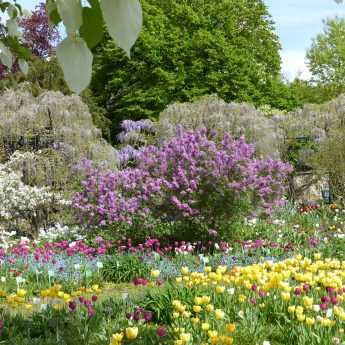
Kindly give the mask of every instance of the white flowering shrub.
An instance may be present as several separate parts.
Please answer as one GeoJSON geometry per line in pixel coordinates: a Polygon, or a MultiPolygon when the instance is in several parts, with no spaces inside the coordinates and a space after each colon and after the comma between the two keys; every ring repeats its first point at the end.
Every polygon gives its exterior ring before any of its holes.
{"type": "Polygon", "coordinates": [[[267,117],[260,111],[256,110],[253,106],[246,104],[227,103],[216,96],[207,96],[194,103],[176,103],[171,105],[164,111],[160,115],[159,121],[156,126],[157,140],[159,141],[174,137],[176,133],[176,126],[180,124],[187,129],[196,130],[205,127],[211,130],[213,129],[223,133],[228,133],[237,138],[244,136],[247,142],[255,144],[258,156],[264,156],[279,157],[279,146],[282,141],[282,134],[275,121],[267,117]]]}
{"type": "MultiPolygon", "coordinates": [[[[45,187],[30,186],[23,183],[21,173],[11,170],[12,160],[7,163],[0,165],[0,221],[3,227],[10,229],[16,229],[27,230],[34,234],[37,233],[39,226],[45,223],[49,222],[50,215],[64,207],[69,205],[69,202],[65,200],[60,194],[52,192],[49,188],[45,187]]],[[[17,160],[19,155],[15,154],[13,162],[17,160]]]]}
{"type": "MultiPolygon", "coordinates": [[[[285,139],[282,148],[282,157],[286,156],[288,149],[291,149],[293,138],[306,138],[303,145],[297,145],[299,151],[294,153],[298,161],[302,164],[307,165],[314,170],[315,177],[330,179],[333,191],[338,197],[345,198],[345,99],[345,95],[342,95],[337,98],[329,102],[319,105],[306,105],[302,108],[276,118],[278,125],[284,134],[285,139]]],[[[309,180],[314,183],[318,182],[312,180],[309,176],[309,180]]]]}
{"type": "Polygon", "coordinates": [[[72,238],[76,240],[81,240],[85,238],[81,234],[81,229],[77,226],[70,227],[70,226],[59,224],[61,223],[56,223],[46,229],[43,228],[39,229],[38,237],[37,240],[40,241],[45,241],[50,242],[55,241],[59,239],[70,239],[72,238]]]}
{"type": "Polygon", "coordinates": [[[65,188],[64,183],[68,183],[73,175],[70,169],[82,159],[92,159],[96,165],[113,169],[117,167],[117,154],[115,149],[102,138],[100,130],[93,125],[92,118],[87,107],[77,95],[65,96],[59,92],[46,92],[37,97],[35,97],[23,89],[9,90],[0,95],[0,143],[5,161],[16,151],[31,152],[30,156],[11,158],[15,169],[22,172],[25,182],[32,185],[50,185],[59,189],[65,188]]]}

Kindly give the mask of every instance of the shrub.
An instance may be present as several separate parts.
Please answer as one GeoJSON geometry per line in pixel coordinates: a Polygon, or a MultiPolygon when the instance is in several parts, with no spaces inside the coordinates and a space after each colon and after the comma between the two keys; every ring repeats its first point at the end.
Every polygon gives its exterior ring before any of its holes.
{"type": "Polygon", "coordinates": [[[92,118],[87,107],[78,96],[65,96],[59,92],[45,92],[36,98],[25,90],[25,84],[19,90],[8,90],[0,95],[0,146],[4,154],[4,159],[8,159],[16,151],[27,152],[36,152],[36,160],[23,161],[21,168],[33,172],[26,177],[31,184],[37,183],[41,185],[58,185],[61,190],[71,177],[70,170],[81,158],[93,159],[96,164],[111,168],[115,168],[117,164],[117,158],[116,151],[102,139],[100,130],[93,125],[92,118]],[[43,174],[41,181],[37,181],[39,174],[43,174]]]}
{"type": "Polygon", "coordinates": [[[345,143],[344,144],[345,121],[345,96],[343,95],[331,101],[320,105],[307,105],[300,109],[282,116],[279,120],[279,127],[283,130],[285,138],[299,138],[298,141],[286,140],[286,145],[282,152],[282,157],[289,159],[296,167],[299,170],[307,168],[311,169],[321,177],[329,176],[333,191],[338,197],[345,197],[344,153],[345,143]]]}
{"type": "Polygon", "coordinates": [[[129,168],[115,172],[90,169],[87,178],[82,182],[83,190],[75,195],[73,203],[81,221],[102,226],[116,222],[132,222],[134,216],[145,216],[150,215],[160,219],[201,222],[214,226],[240,216],[240,212],[249,209],[262,209],[269,212],[276,204],[281,203],[281,198],[284,192],[284,181],[291,170],[289,165],[273,159],[259,160],[254,157],[254,146],[246,143],[243,138],[236,140],[227,134],[222,135],[202,129],[195,131],[186,131],[180,126],[176,137],[159,146],[149,146],[143,149],[136,168],[129,168]]]}
{"type": "Polygon", "coordinates": [[[256,154],[259,156],[279,157],[279,147],[282,140],[282,134],[274,121],[268,118],[260,111],[256,110],[254,106],[247,104],[227,103],[216,96],[207,96],[194,103],[176,103],[171,105],[164,111],[160,115],[159,120],[156,126],[156,136],[158,142],[176,136],[176,126],[180,124],[185,128],[189,130],[197,130],[204,127],[210,130],[217,130],[220,134],[228,133],[237,138],[244,136],[247,142],[256,145],[256,154]]]}
{"type": "Polygon", "coordinates": [[[31,186],[23,183],[21,174],[12,170],[13,165],[19,160],[25,158],[29,159],[34,156],[28,153],[21,155],[17,153],[7,164],[0,164],[0,217],[1,225],[11,229],[18,229],[20,227],[20,231],[28,230],[33,234],[38,234],[39,227],[45,225],[49,222],[51,215],[58,211],[64,206],[68,204],[59,194],[53,192],[48,188],[31,186]],[[29,229],[26,228],[29,224],[29,229]]]}

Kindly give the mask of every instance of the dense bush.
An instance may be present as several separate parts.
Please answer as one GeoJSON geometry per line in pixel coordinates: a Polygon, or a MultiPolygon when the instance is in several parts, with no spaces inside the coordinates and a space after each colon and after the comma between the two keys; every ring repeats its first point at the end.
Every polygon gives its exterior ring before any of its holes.
{"type": "Polygon", "coordinates": [[[345,143],[344,139],[345,129],[345,96],[343,95],[333,100],[318,107],[318,112],[322,120],[319,126],[321,125],[323,135],[319,137],[317,150],[309,159],[310,163],[319,174],[328,177],[332,190],[334,195],[343,199],[345,198],[345,165],[344,167],[345,158],[344,154],[345,150],[345,143]]]}
{"type": "Polygon", "coordinates": [[[74,205],[82,222],[103,226],[115,222],[132,222],[133,217],[151,215],[157,218],[169,220],[186,220],[199,221],[213,226],[240,216],[241,212],[248,208],[257,210],[261,207],[267,211],[280,202],[284,191],[284,182],[290,170],[290,166],[274,159],[258,160],[254,158],[254,146],[246,143],[243,139],[234,140],[229,134],[219,135],[203,129],[196,131],[186,131],[180,127],[176,137],[164,143],[160,147],[150,146],[142,149],[137,168],[128,168],[117,172],[89,169],[89,175],[83,183],[83,190],[74,196],[74,205]]]}
{"type": "Polygon", "coordinates": [[[27,185],[22,182],[22,177],[20,173],[16,172],[13,168],[18,161],[27,161],[34,159],[34,155],[29,153],[23,154],[15,153],[6,164],[0,164],[0,223],[2,229],[18,230],[22,232],[28,231],[32,235],[37,235],[40,227],[48,225],[52,215],[68,204],[59,194],[53,192],[49,189],[44,187],[39,187],[27,185]]]}
{"type": "MultiPolygon", "coordinates": [[[[49,59],[42,59],[38,57],[33,57],[29,62],[29,73],[25,76],[21,73],[13,73],[0,80],[0,92],[4,92],[8,89],[18,89],[25,83],[25,88],[36,97],[48,91],[58,91],[66,95],[72,95],[64,79],[63,73],[55,57],[51,56],[49,59]]],[[[105,139],[110,139],[110,129],[111,121],[107,118],[105,109],[97,105],[95,98],[90,89],[86,89],[80,96],[83,103],[84,103],[88,106],[95,126],[101,129],[105,139]]]]}
{"type": "Polygon", "coordinates": [[[47,92],[35,97],[25,90],[25,83],[22,88],[15,90],[7,90],[0,97],[0,143],[5,161],[16,151],[28,152],[35,152],[37,160],[24,162],[22,168],[25,172],[29,183],[56,185],[60,188],[64,188],[66,183],[70,181],[71,168],[83,158],[92,159],[99,164],[114,168],[117,163],[116,151],[102,139],[100,130],[93,125],[92,118],[86,105],[76,96],[65,96],[59,92],[47,92]],[[37,181],[41,172],[43,176],[41,181],[37,181]]]}
{"type": "Polygon", "coordinates": [[[247,104],[227,103],[215,96],[207,96],[193,103],[176,103],[171,105],[160,114],[159,120],[156,126],[156,137],[158,142],[176,136],[176,125],[181,125],[185,128],[191,130],[196,130],[204,127],[210,130],[215,130],[223,134],[228,133],[237,138],[244,136],[247,142],[256,145],[256,154],[266,156],[279,157],[279,148],[282,141],[282,134],[275,121],[266,117],[262,112],[247,104]]]}

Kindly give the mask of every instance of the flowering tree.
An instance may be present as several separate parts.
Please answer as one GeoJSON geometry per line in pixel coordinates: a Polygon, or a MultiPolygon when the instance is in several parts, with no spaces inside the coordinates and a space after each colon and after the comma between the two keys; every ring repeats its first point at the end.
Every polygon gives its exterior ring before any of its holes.
{"type": "Polygon", "coordinates": [[[50,56],[54,51],[58,42],[60,35],[59,31],[57,27],[49,25],[49,19],[45,3],[40,3],[32,13],[30,17],[24,17],[20,19],[19,24],[23,31],[22,37],[24,44],[28,46],[31,50],[34,55],[43,58],[50,56]]]}
{"type": "Polygon", "coordinates": [[[116,222],[132,222],[134,217],[151,215],[155,217],[176,220],[188,220],[200,221],[213,225],[230,220],[243,204],[252,207],[261,207],[269,212],[275,205],[280,204],[285,189],[284,182],[292,167],[274,159],[259,160],[254,158],[255,148],[242,139],[236,140],[225,133],[220,139],[216,133],[208,133],[206,129],[195,131],[186,131],[180,127],[176,137],[160,146],[149,146],[141,151],[137,167],[114,172],[90,169],[88,176],[82,183],[84,189],[75,195],[73,204],[77,211],[81,221],[101,226],[116,222]]]}
{"type": "MultiPolygon", "coordinates": [[[[32,13],[31,16],[21,17],[18,23],[21,31],[21,40],[24,46],[30,50],[35,56],[42,58],[46,58],[54,52],[60,36],[58,28],[53,26],[49,25],[49,20],[45,4],[41,2],[32,13]]],[[[20,68],[18,55],[14,54],[13,59],[13,63],[10,69],[0,61],[0,77],[3,77],[9,73],[17,72],[20,68]]],[[[6,30],[4,26],[0,26],[0,39],[6,39],[6,30]]],[[[23,68],[23,72],[25,72],[27,67],[21,59],[21,65],[23,68]]]]}

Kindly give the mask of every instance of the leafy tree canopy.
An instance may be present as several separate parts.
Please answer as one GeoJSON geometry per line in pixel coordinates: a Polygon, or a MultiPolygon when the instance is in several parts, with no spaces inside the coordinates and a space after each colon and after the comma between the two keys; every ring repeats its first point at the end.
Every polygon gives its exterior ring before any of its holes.
{"type": "Polygon", "coordinates": [[[262,0],[192,0],[187,2],[180,0],[142,0],[144,15],[144,27],[132,51],[132,57],[129,61],[107,36],[94,51],[95,60],[94,75],[91,87],[101,105],[107,109],[108,115],[113,123],[113,134],[117,131],[119,122],[125,118],[138,119],[156,117],[169,104],[176,101],[187,102],[206,94],[217,94],[227,102],[235,100],[249,102],[256,104],[268,103],[275,107],[284,108],[291,108],[295,106],[295,102],[287,87],[282,83],[280,75],[280,58],[279,53],[280,45],[267,7],[262,0]]]}
{"type": "Polygon", "coordinates": [[[313,81],[322,85],[326,85],[330,89],[333,96],[345,91],[345,18],[335,18],[326,20],[323,33],[319,34],[314,40],[312,45],[307,54],[308,64],[310,70],[313,76],[313,81]]]}

